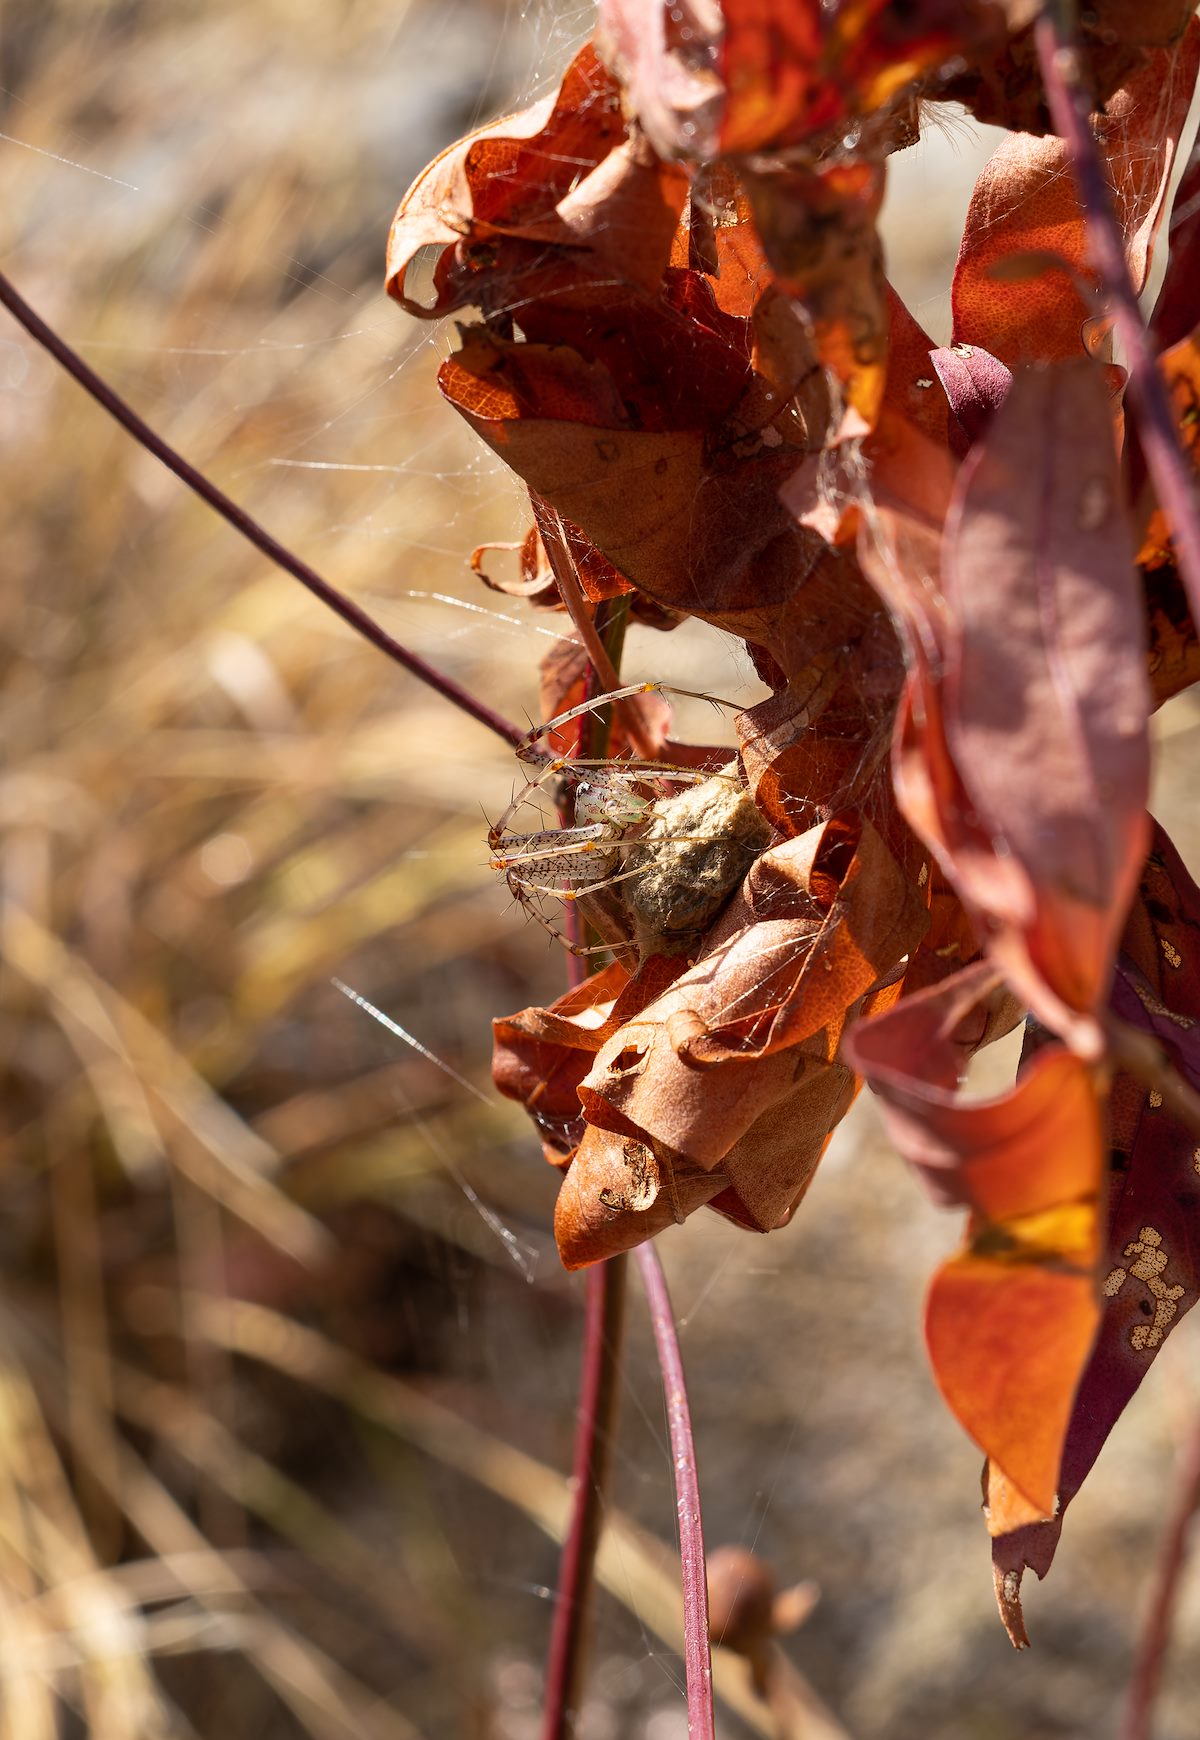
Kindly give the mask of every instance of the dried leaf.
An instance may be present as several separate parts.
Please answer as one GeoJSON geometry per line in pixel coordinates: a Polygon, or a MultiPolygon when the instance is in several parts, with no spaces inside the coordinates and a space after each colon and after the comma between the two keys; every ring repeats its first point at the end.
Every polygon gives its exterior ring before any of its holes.
{"type": "MultiPolygon", "coordinates": [[[[1082,353],[1084,326],[1098,310],[1089,269],[1084,222],[1063,140],[1016,134],[1003,141],[978,180],[968,213],[953,286],[954,342],[984,348],[1011,368],[1022,362],[1074,358],[1082,353]],[[1017,290],[996,278],[995,269],[1006,257],[1027,252],[1056,255],[1063,264],[1058,274],[1045,270],[1017,290]]],[[[1200,64],[1200,25],[1194,24],[1181,44],[1154,52],[1110,103],[1097,123],[1134,284],[1140,289],[1145,282],[1162,213],[1178,138],[1185,121],[1200,64]]]]}
{"type": "Polygon", "coordinates": [[[629,424],[617,386],[603,366],[549,347],[504,343],[473,327],[439,374],[441,389],[482,438],[638,589],[670,610],[685,611],[767,648],[784,670],[807,666],[814,652],[814,628],[829,647],[857,637],[879,608],[848,553],[831,551],[819,534],[797,527],[777,493],[804,455],[784,440],[721,446],[706,433],[706,420],[719,427],[739,395],[722,384],[720,369],[699,372],[695,391],[710,403],[693,407],[686,423],[663,427],[668,409],[643,399],[636,428],[629,424]]]}
{"type": "MultiPolygon", "coordinates": [[[[1079,12],[1077,34],[1083,81],[1099,111],[1107,110],[1115,93],[1147,64],[1147,50],[1168,49],[1177,44],[1194,10],[1194,0],[1097,0],[1079,12]]],[[[1032,27],[1042,7],[1030,0],[1000,0],[1008,14],[1012,34],[1004,49],[975,58],[966,72],[956,72],[942,85],[939,95],[962,103],[979,121],[1039,134],[1053,131],[1046,104],[1032,27]]]]}
{"type": "Polygon", "coordinates": [[[501,311],[520,298],[524,307],[566,285],[591,302],[615,299],[618,286],[653,288],[662,276],[688,189],[682,172],[658,161],[641,140],[630,136],[621,111],[618,88],[588,45],[571,62],[558,94],[523,113],[497,121],[452,146],[423,171],[400,205],[388,240],[387,291],[418,317],[440,316],[470,304],[501,311]],[[443,249],[434,272],[434,302],[415,302],[406,285],[413,257],[427,245],[443,249]]]}
{"type": "Polygon", "coordinates": [[[875,229],[884,189],[883,166],[864,161],[798,170],[774,164],[762,170],[746,169],[744,179],[758,233],[779,287],[806,311],[821,359],[840,384],[848,407],[858,415],[839,430],[838,436],[860,435],[875,424],[883,394],[889,315],[880,239],[875,229]]]}
{"type": "Polygon", "coordinates": [[[922,900],[870,826],[848,815],[763,853],[689,969],[604,1042],[579,1090],[588,1125],[621,1140],[584,1138],[564,1187],[556,1224],[562,1258],[571,1267],[631,1246],[661,1229],[664,1200],[703,1200],[701,1172],[719,1180],[712,1206],[764,1232],[788,1219],[806,1188],[830,1133],[856,1091],[852,1073],[836,1056],[840,1035],[849,1016],[895,997],[895,969],[918,941],[927,923],[922,900]],[[622,1183],[632,1166],[640,1179],[658,1179],[652,1193],[622,1183]]]}
{"type": "Polygon", "coordinates": [[[965,465],[947,527],[942,573],[946,620],[923,617],[924,633],[937,641],[943,672],[918,659],[897,750],[896,787],[907,818],[932,845],[1012,987],[1051,1027],[1094,1056],[1100,1041],[1088,1014],[1105,995],[1115,946],[1144,852],[1148,709],[1141,601],[1124,528],[1106,392],[1094,366],[1086,362],[1018,375],[987,436],[965,465]]]}

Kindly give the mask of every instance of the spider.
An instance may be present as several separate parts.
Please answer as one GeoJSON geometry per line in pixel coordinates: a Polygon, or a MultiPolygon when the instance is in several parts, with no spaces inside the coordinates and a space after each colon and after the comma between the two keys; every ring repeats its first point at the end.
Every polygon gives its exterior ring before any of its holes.
{"type": "Polygon", "coordinates": [[[710,695],[644,682],[598,696],[531,730],[516,751],[519,759],[538,768],[488,833],[492,868],[502,871],[514,898],[555,938],[577,955],[633,949],[640,955],[680,952],[702,932],[771,836],[742,783],[736,758],[716,772],[647,761],[597,761],[566,757],[548,758],[535,748],[539,739],[600,706],[650,692],[704,699],[726,707],[735,706],[710,695]],[[543,895],[576,904],[606,942],[584,946],[565,938],[540,908],[543,895]],[[573,824],[521,833],[510,830],[515,815],[544,796],[572,814],[573,824]]]}

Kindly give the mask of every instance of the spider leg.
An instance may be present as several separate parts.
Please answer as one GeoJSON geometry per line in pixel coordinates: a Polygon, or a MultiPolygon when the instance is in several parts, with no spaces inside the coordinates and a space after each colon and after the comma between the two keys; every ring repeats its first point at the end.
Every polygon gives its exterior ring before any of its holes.
{"type": "Polygon", "coordinates": [[[534,746],[540,737],[565,725],[585,714],[619,701],[648,693],[700,699],[734,711],[741,711],[740,705],[700,691],[693,691],[657,682],[644,682],[626,686],[608,693],[595,696],[562,713],[528,732],[514,753],[523,761],[533,760],[536,753],[534,746]]]}
{"type": "MultiPolygon", "coordinates": [[[[555,927],[525,891],[537,885],[525,883],[511,871],[506,879],[513,897],[529,917],[533,919],[550,935],[573,955],[582,957],[599,954],[621,952],[621,943],[588,945],[577,944],[555,927]]],[[[560,891],[548,890],[553,894],[560,891]]]]}
{"type": "Polygon", "coordinates": [[[505,849],[506,842],[502,839],[497,842],[490,868],[508,871],[521,864],[538,865],[546,874],[570,877],[576,869],[575,860],[582,855],[596,854],[607,859],[611,857],[620,842],[613,838],[605,823],[596,823],[584,828],[565,830],[549,830],[522,836],[507,836],[507,846],[516,850],[505,849]]]}
{"type": "Polygon", "coordinates": [[[497,851],[512,819],[525,805],[531,802],[531,795],[563,772],[570,764],[563,758],[548,760],[536,776],[527,780],[523,787],[516,793],[509,804],[495,823],[489,826],[488,841],[490,849],[497,851]]]}

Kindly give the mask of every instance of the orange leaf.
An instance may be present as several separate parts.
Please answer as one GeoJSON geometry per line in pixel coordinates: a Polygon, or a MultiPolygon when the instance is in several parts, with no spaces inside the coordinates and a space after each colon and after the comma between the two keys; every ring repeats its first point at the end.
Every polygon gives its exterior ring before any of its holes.
{"type": "MultiPolygon", "coordinates": [[[[1090,1069],[1070,1053],[1058,1048],[1042,1052],[1009,1092],[988,1102],[961,1103],[956,1090],[963,1027],[995,978],[978,966],[900,1003],[886,1015],[855,1027],[847,1053],[880,1096],[893,1140],[940,1202],[963,1202],[971,1209],[965,1248],[937,1271],[928,1297],[926,1331],[934,1374],[949,1406],[1017,1493],[1011,1507],[1047,1517],[1053,1512],[1060,1461],[1074,1393],[1092,1344],[1097,1318],[1093,1276],[1098,1247],[1097,1196],[1104,1167],[1100,1104],[1090,1069]]],[[[1013,1526],[1011,1509],[989,1520],[994,1532],[1013,1526]]]]}
{"type": "MultiPolygon", "coordinates": [[[[1052,1521],[1032,1524],[994,1542],[993,1557],[1002,1616],[1017,1646],[1027,1641],[1020,1606],[1020,1581],[1027,1565],[1044,1578],[1054,1557],[1065,1511],[1089,1473],[1112,1428],[1174,1328],[1200,1296],[1200,1195],[1195,1134],[1175,1119],[1144,1084],[1118,1074],[1111,1093],[1111,1179],[1101,1282],[1101,1319],[1095,1347],[1078,1391],[1064,1450],[1057,1511],[1052,1521]]],[[[1153,1035],[1177,1070],[1197,1088],[1200,1080],[1200,893],[1168,838],[1158,827],[1124,936],[1113,998],[1114,1011],[1153,1035]]]]}

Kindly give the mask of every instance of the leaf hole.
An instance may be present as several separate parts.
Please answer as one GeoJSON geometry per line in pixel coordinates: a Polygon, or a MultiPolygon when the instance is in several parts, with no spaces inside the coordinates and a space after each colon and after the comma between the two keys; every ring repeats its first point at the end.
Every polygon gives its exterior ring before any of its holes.
{"type": "Polygon", "coordinates": [[[624,1047],[613,1061],[610,1071],[615,1074],[621,1074],[630,1073],[640,1067],[646,1055],[646,1048],[638,1045],[624,1047]]]}

